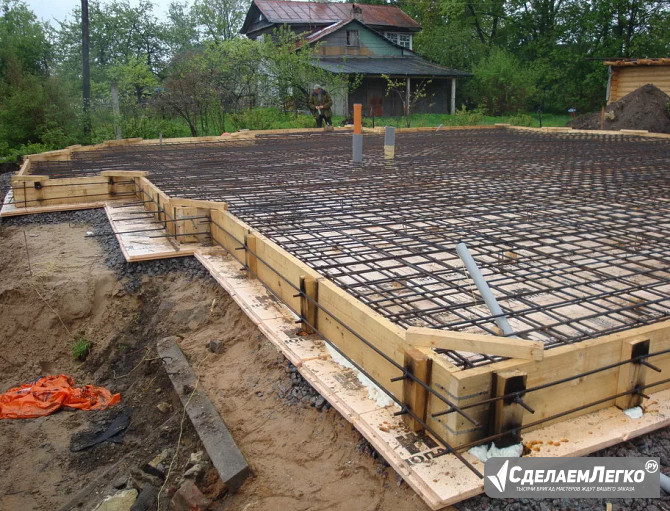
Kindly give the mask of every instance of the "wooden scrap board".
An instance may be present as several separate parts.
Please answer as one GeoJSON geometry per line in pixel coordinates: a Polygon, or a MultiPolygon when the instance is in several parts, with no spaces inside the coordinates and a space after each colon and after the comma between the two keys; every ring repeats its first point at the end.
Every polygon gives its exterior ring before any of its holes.
{"type": "MultiPolygon", "coordinates": [[[[301,335],[295,323],[297,317],[271,295],[258,280],[248,278],[238,262],[223,249],[195,250],[195,256],[209,271],[274,345],[294,364],[305,379],[340,413],[347,418],[432,509],[440,509],[483,492],[483,482],[452,455],[447,453],[443,445],[427,433],[412,433],[405,427],[401,418],[392,415],[400,409],[397,405],[381,406],[369,397],[368,389],[361,384],[356,370],[339,364],[332,359],[323,340],[318,335],[301,335]]],[[[531,456],[581,456],[670,424],[670,389],[651,395],[642,419],[631,419],[613,407],[551,425],[524,435],[524,443],[534,441],[539,450],[531,451],[531,456]]],[[[466,452],[464,457],[483,474],[484,464],[466,452]]]]}
{"type": "Polygon", "coordinates": [[[202,248],[201,244],[195,243],[177,245],[169,238],[165,236],[166,232],[163,228],[163,223],[156,221],[150,212],[146,211],[143,205],[120,207],[107,203],[105,210],[113,231],[116,235],[122,252],[127,262],[135,262],[187,256],[192,256],[197,248],[202,248]],[[140,232],[128,232],[130,231],[142,231],[140,232]]]}

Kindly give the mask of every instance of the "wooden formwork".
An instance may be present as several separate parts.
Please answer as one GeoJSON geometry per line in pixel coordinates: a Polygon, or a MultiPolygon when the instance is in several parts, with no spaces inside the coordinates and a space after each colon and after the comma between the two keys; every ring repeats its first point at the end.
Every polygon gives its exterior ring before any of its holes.
{"type": "MultiPolygon", "coordinates": [[[[215,244],[224,248],[247,269],[250,277],[258,279],[293,311],[305,320],[304,326],[317,331],[378,384],[425,421],[430,431],[454,447],[467,445],[500,432],[506,423],[500,416],[518,417],[520,427],[529,429],[615,405],[626,407],[640,397],[622,398],[619,394],[651,386],[657,391],[670,387],[670,382],[663,381],[670,372],[670,352],[652,355],[670,349],[670,320],[545,351],[542,342],[422,328],[401,328],[368,307],[232,214],[222,203],[206,212],[207,203],[203,201],[197,215],[209,214],[209,234],[215,244]],[[479,403],[501,394],[496,381],[512,373],[524,376],[523,398],[534,414],[513,402],[500,407],[500,402],[479,403]],[[507,357],[504,361],[469,369],[456,368],[432,348],[450,349],[507,357]],[[431,389],[422,401],[408,389],[418,386],[416,381],[403,376],[403,371],[411,367],[417,352],[431,362],[430,378],[422,380],[431,389]],[[646,350],[660,373],[630,361],[634,357],[633,345],[649,340],[646,350]],[[451,413],[433,416],[454,408],[468,407],[467,414],[451,413]],[[412,403],[407,401],[408,396],[414,396],[412,403]]],[[[137,181],[141,196],[152,197],[147,209],[155,212],[159,204],[176,204],[180,200],[171,198],[156,188],[145,176],[137,181]]],[[[415,420],[408,415],[407,423],[415,420]]]]}
{"type": "Polygon", "coordinates": [[[169,196],[153,184],[144,172],[104,172],[95,177],[56,179],[28,174],[30,165],[28,161],[12,182],[15,204],[35,202],[44,207],[63,204],[66,200],[75,205],[86,201],[113,200],[130,195],[164,224],[166,233],[177,245],[208,240],[224,249],[246,269],[249,278],[256,279],[300,318],[306,331],[318,333],[390,395],[403,409],[406,425],[413,430],[425,429],[449,449],[460,451],[483,441],[523,436],[527,432],[586,414],[613,407],[624,409],[639,404],[648,390],[655,393],[670,387],[670,320],[544,351],[542,342],[419,328],[402,328],[380,315],[232,214],[225,203],[184,199],[169,196]],[[506,357],[503,361],[468,369],[457,368],[433,348],[454,350],[506,357]],[[206,222],[194,223],[193,218],[206,218],[206,222]]]}

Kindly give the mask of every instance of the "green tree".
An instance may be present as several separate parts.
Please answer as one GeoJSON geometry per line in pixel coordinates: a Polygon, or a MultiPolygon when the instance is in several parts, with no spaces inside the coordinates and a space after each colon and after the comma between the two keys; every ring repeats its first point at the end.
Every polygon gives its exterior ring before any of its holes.
{"type": "Polygon", "coordinates": [[[51,75],[52,50],[49,40],[50,27],[40,22],[22,1],[4,0],[0,4],[0,158],[5,158],[22,145],[33,143],[61,144],[70,141],[64,134],[73,130],[72,120],[76,115],[67,100],[67,95],[60,82],[51,75]]]}
{"type": "Polygon", "coordinates": [[[206,38],[216,43],[237,38],[250,3],[249,1],[241,0],[195,0],[193,11],[198,24],[203,27],[206,38]]]}
{"type": "Polygon", "coordinates": [[[489,115],[499,115],[518,112],[527,109],[530,105],[536,92],[534,72],[522,64],[519,59],[505,50],[493,48],[489,56],[478,63],[473,70],[474,76],[471,86],[480,104],[489,115]]]}

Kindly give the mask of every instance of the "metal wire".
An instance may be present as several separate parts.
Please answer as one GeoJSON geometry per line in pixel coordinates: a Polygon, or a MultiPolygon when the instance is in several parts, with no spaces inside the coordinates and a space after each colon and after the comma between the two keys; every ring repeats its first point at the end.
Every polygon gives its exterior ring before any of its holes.
{"type": "MultiPolygon", "coordinates": [[[[112,147],[98,152],[74,153],[71,162],[35,162],[33,172],[58,177],[95,174],[98,170],[149,170],[151,181],[171,196],[227,201],[230,211],[397,325],[498,334],[490,312],[472,289],[453,248],[460,242],[467,243],[518,337],[543,341],[550,348],[664,320],[670,315],[670,177],[667,171],[670,145],[667,140],[617,135],[548,134],[499,130],[465,130],[397,135],[396,160],[387,164],[382,157],[382,137],[365,136],[366,158],[363,167],[350,163],[350,137],[337,134],[257,137],[256,142],[232,146],[224,143],[112,147]]],[[[446,355],[458,366],[470,367],[500,358],[447,351],[446,355]]]]}

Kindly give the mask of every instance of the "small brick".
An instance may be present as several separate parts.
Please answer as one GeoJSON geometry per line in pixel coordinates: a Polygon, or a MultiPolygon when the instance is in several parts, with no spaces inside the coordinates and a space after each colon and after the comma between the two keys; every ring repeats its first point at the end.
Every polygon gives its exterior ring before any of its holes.
{"type": "Polygon", "coordinates": [[[174,495],[171,502],[171,509],[174,511],[204,511],[211,505],[211,501],[205,497],[195,484],[189,480],[185,480],[174,495]]]}

